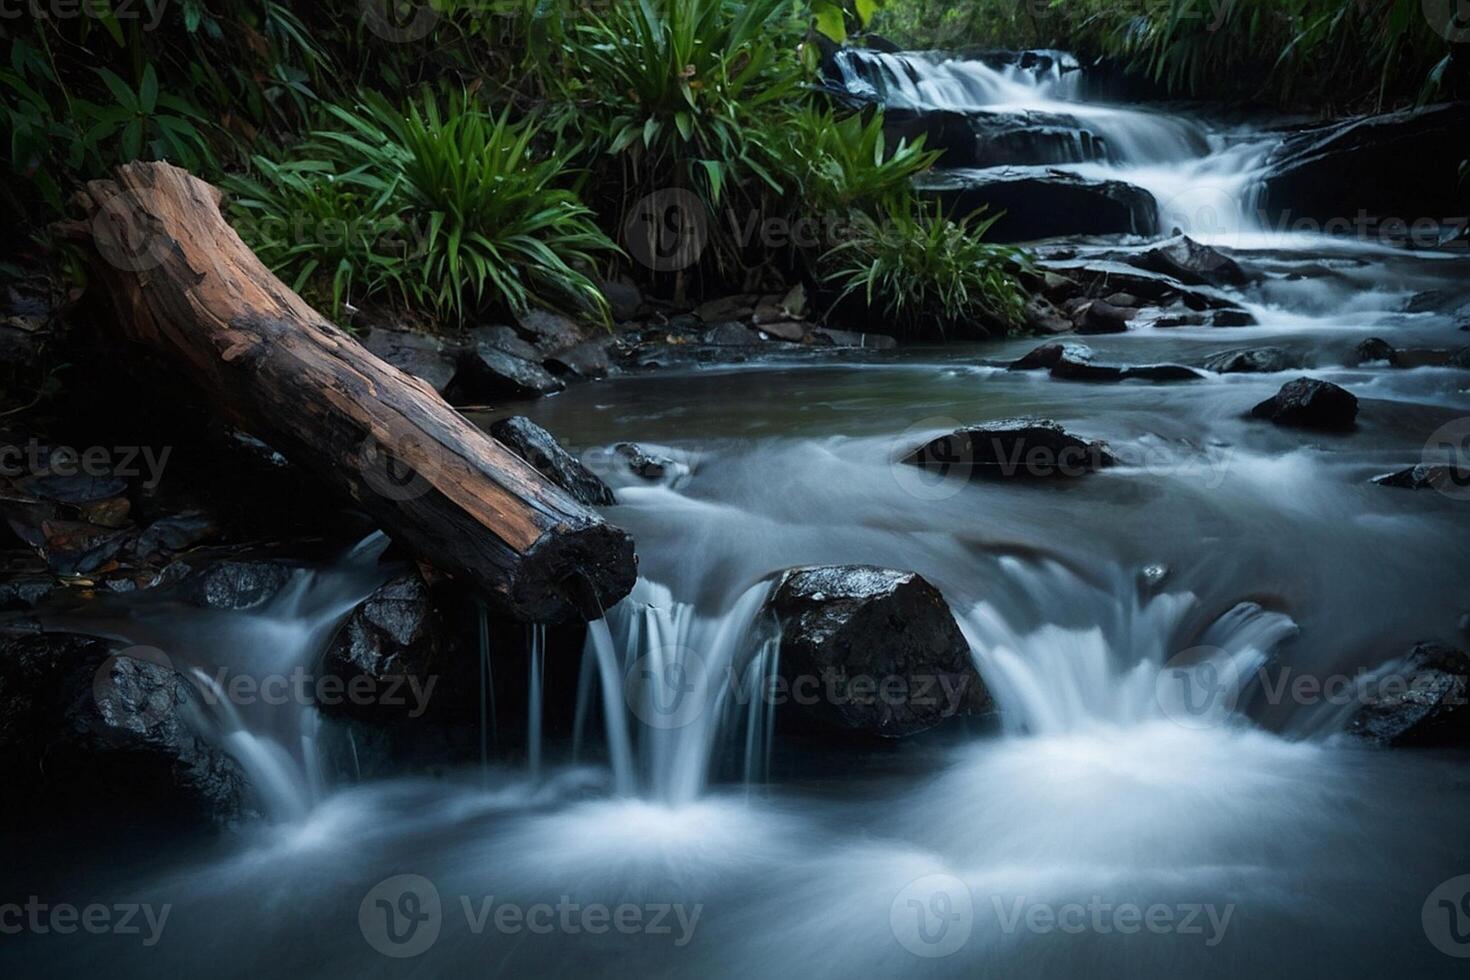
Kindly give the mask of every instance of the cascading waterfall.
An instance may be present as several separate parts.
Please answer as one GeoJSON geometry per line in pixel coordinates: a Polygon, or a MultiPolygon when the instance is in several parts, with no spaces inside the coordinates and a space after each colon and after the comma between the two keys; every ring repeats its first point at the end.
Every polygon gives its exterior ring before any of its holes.
{"type": "MultiPolygon", "coordinates": [[[[1176,228],[1202,240],[1228,242],[1233,235],[1264,230],[1257,204],[1262,167],[1281,136],[1212,126],[1194,118],[1166,111],[1084,101],[1083,73],[1069,54],[1039,51],[1026,68],[1019,62],[956,59],[928,53],[884,53],[850,49],[840,52],[834,62],[846,90],[900,109],[957,111],[976,118],[1021,116],[1030,132],[1046,129],[1049,139],[1032,147],[1034,158],[1025,162],[1074,173],[1085,178],[1123,181],[1148,190],[1158,204],[1161,235],[1176,228]]],[[[985,170],[965,172],[983,176],[985,170]]]]}
{"type": "Polygon", "coordinates": [[[669,588],[641,579],[631,594],[590,629],[578,706],[579,731],[587,713],[586,699],[590,696],[589,665],[596,665],[603,695],[603,709],[616,791],[623,796],[641,789],[650,797],[671,804],[686,804],[696,799],[708,783],[713,763],[731,746],[739,746],[741,775],[749,782],[763,778],[767,770],[775,715],[767,693],[777,666],[778,638],[758,630],[756,621],[770,588],[766,582],[750,587],[722,615],[703,616],[693,605],[675,600],[669,588]],[[636,732],[637,773],[634,769],[634,740],[629,731],[636,732]]]}
{"type": "Polygon", "coordinates": [[[544,688],[544,672],[546,633],[546,625],[539,624],[529,627],[530,640],[529,645],[528,727],[527,744],[528,769],[533,780],[538,780],[541,774],[543,734],[544,688]]]}
{"type": "Polygon", "coordinates": [[[1244,601],[1217,618],[1185,649],[1179,648],[1188,616],[1198,612],[1198,598],[1187,592],[1142,596],[1130,578],[1119,573],[1111,589],[1091,585],[1056,562],[1030,563],[1004,557],[999,567],[1034,602],[1083,613],[1088,626],[1072,626],[1046,622],[1028,630],[1016,628],[1017,611],[982,601],[958,617],[981,674],[998,702],[1006,731],[1016,734],[1045,735],[1068,734],[1101,726],[1124,727],[1166,720],[1202,728],[1231,723],[1250,683],[1280,644],[1297,634],[1296,624],[1287,616],[1244,601]]]}

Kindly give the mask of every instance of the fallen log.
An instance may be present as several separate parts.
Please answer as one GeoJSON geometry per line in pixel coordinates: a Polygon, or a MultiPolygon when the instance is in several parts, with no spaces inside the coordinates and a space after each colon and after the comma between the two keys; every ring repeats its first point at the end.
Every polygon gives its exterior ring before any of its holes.
{"type": "Polygon", "coordinates": [[[396,539],[439,568],[478,584],[498,610],[525,621],[547,622],[596,617],[630,590],[637,575],[633,541],[451,409],[429,385],[383,362],[308,305],[265,267],[222,217],[220,190],[166,163],[131,163],[118,168],[116,181],[93,181],[79,197],[88,217],[57,226],[62,235],[91,247],[95,272],[116,307],[118,328],[125,338],[159,353],[191,379],[222,416],[349,495],[396,539]]]}

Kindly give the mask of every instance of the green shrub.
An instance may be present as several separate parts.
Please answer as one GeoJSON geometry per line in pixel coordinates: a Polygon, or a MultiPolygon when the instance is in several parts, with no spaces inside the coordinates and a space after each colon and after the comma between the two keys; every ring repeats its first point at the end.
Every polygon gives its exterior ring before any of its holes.
{"type": "Polygon", "coordinates": [[[795,177],[804,206],[813,211],[844,215],[855,209],[874,215],[907,208],[912,198],[912,177],[931,168],[941,152],[925,150],[923,135],[911,143],[903,141],[890,148],[883,130],[884,117],[881,111],[839,117],[833,110],[808,107],[777,123],[790,135],[791,156],[785,163],[786,171],[795,177]]]}
{"type": "Polygon", "coordinates": [[[316,272],[331,272],[335,298],[357,281],[368,295],[388,287],[453,323],[499,303],[517,312],[536,302],[568,310],[606,312],[606,300],[587,273],[614,248],[581,200],[563,187],[564,167],[559,155],[537,153],[531,142],[538,126],[535,117],[512,122],[507,112],[496,117],[465,96],[451,96],[443,110],[432,95],[398,109],[383,97],[370,94],[356,110],[333,105],[329,112],[339,127],[316,132],[305,150],[311,157],[290,167],[264,167],[253,188],[244,209],[257,215],[275,205],[347,222],[360,230],[345,246],[304,239],[272,253],[284,271],[298,279],[316,272]]]}
{"type": "Polygon", "coordinates": [[[1026,263],[1024,253],[1014,248],[984,242],[982,237],[996,218],[977,220],[979,215],[955,222],[933,208],[917,212],[897,211],[878,218],[857,214],[848,238],[822,256],[826,280],[840,287],[842,299],[859,294],[869,307],[891,316],[894,329],[909,335],[925,334],[932,325],[940,334],[1004,332],[1021,321],[1026,296],[1006,267],[1026,263]]]}

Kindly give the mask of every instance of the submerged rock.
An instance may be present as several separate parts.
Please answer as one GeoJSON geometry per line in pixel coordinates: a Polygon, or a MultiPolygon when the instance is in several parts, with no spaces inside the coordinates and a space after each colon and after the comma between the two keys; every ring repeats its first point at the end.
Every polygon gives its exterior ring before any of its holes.
{"type": "Polygon", "coordinates": [[[1382,338],[1371,337],[1363,340],[1354,349],[1351,363],[1355,365],[1376,362],[1392,362],[1395,355],[1395,348],[1382,338]]]}
{"type": "Polygon", "coordinates": [[[1131,261],[1140,268],[1168,275],[1186,284],[1220,286],[1243,286],[1250,280],[1236,261],[1217,249],[1197,242],[1184,235],[1179,235],[1145,252],[1131,261]]]}
{"type": "Polygon", "coordinates": [[[1300,359],[1280,347],[1262,347],[1227,351],[1212,356],[1205,361],[1204,368],[1215,373],[1276,373],[1300,367],[1300,359]]]}
{"type": "Polygon", "coordinates": [[[1467,745],[1470,740],[1470,659],[1461,651],[1434,643],[1420,643],[1400,660],[1379,673],[1365,688],[1365,702],[1350,719],[1346,730],[1353,736],[1373,744],[1392,747],[1413,746],[1467,745]]]}
{"type": "Polygon", "coordinates": [[[948,475],[952,473],[971,479],[1045,479],[1078,477],[1115,464],[1116,460],[1101,441],[1087,442],[1068,432],[1054,421],[1037,419],[1004,419],[967,427],[933,440],[904,457],[901,462],[948,475]]]}
{"type": "Polygon", "coordinates": [[[1421,464],[1397,472],[1376,477],[1372,482],[1381,486],[1417,490],[1430,489],[1457,494],[1463,493],[1470,489],[1470,471],[1454,466],[1421,464]]]}
{"type": "MultiPolygon", "coordinates": [[[[290,579],[294,573],[291,567],[283,563],[261,559],[228,559],[210,564],[188,576],[183,587],[183,595],[191,604],[204,608],[220,610],[242,610],[261,605],[276,595],[290,579]]],[[[190,571],[185,565],[186,574],[190,571]]]]}
{"type": "Polygon", "coordinates": [[[1083,344],[1055,342],[1039,346],[1008,365],[1008,370],[1019,371],[1051,369],[1064,357],[1070,357],[1077,360],[1085,360],[1092,357],[1092,349],[1083,344]]]}
{"type": "Polygon", "coordinates": [[[607,506],[616,502],[613,492],[605,483],[562,447],[548,431],[523,416],[514,416],[496,421],[489,428],[490,434],[509,448],[544,476],[565,490],[581,503],[590,506],[607,506]]]}
{"type": "Polygon", "coordinates": [[[559,392],[565,388],[565,384],[538,364],[486,345],[482,345],[466,355],[445,396],[451,401],[461,403],[492,401],[500,399],[529,399],[559,392]]]}
{"type": "Polygon", "coordinates": [[[1354,425],[1358,410],[1358,399],[1343,388],[1329,382],[1303,377],[1287,383],[1277,394],[1255,406],[1250,415],[1284,426],[1324,430],[1350,430],[1354,425]]]}
{"type": "Polygon", "coordinates": [[[1136,309],[1117,307],[1103,300],[1093,300],[1085,308],[1077,325],[1078,332],[1084,334],[1101,334],[1122,333],[1127,331],[1129,321],[1139,314],[1136,309]]]}
{"type": "Polygon", "coordinates": [[[678,464],[666,457],[650,454],[637,444],[625,442],[615,445],[615,452],[624,459],[632,472],[643,479],[654,481],[661,479],[678,464]]]}
{"type": "Polygon", "coordinates": [[[837,727],[897,738],[929,729],[950,717],[987,711],[992,700],[974,666],[970,649],[941,593],[917,573],[857,565],[796,569],[783,574],[767,605],[781,627],[780,670],[793,702],[817,719],[837,727]]]}

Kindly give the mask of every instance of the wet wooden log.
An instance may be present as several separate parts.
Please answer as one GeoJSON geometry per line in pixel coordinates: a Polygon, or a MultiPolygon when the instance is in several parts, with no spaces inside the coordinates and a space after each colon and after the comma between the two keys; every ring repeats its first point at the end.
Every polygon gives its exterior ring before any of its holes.
{"type": "Polygon", "coordinates": [[[159,353],[194,382],[220,415],[350,495],[393,536],[432,564],[479,585],[499,610],[524,621],[549,622],[595,617],[630,590],[637,575],[633,541],[455,412],[429,385],[380,360],[309,306],[265,267],[222,217],[220,190],[166,163],[131,163],[118,168],[116,180],[92,182],[79,198],[87,217],[57,226],[64,236],[91,246],[97,278],[115,304],[117,328],[125,338],[159,353]]]}

